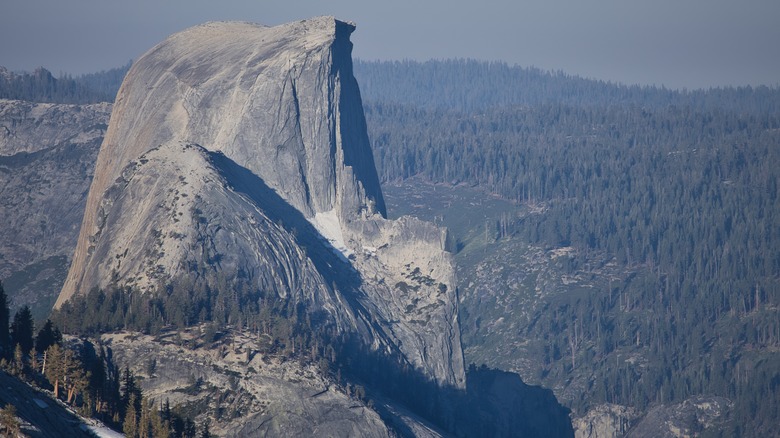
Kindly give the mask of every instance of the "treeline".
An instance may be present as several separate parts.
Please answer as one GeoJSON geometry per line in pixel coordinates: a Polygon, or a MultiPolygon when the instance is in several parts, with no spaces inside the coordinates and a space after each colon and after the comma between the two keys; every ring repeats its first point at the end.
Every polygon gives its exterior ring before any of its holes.
{"type": "Polygon", "coordinates": [[[109,287],[104,290],[94,289],[87,294],[73,297],[52,314],[52,318],[67,333],[89,336],[120,330],[138,331],[153,335],[200,325],[205,327],[204,340],[212,343],[225,327],[255,335],[260,342],[258,352],[282,360],[294,360],[304,364],[316,364],[323,375],[331,379],[349,395],[369,405],[373,404],[367,394],[366,387],[405,402],[420,415],[448,426],[453,422],[452,413],[441,409],[444,397],[437,385],[423,376],[398,354],[385,351],[376,351],[353,333],[339,331],[326,314],[314,311],[290,295],[283,297],[231,283],[220,276],[213,284],[194,283],[183,278],[153,293],[142,294],[129,288],[109,287]]]}
{"type": "Polygon", "coordinates": [[[0,282],[0,369],[41,388],[52,390],[54,397],[75,408],[81,416],[96,418],[115,429],[123,430],[126,436],[136,438],[160,438],[177,437],[190,438],[210,436],[208,422],[198,428],[193,421],[166,402],[157,404],[145,397],[132,372],[128,367],[120,374],[119,368],[109,360],[109,356],[103,346],[97,347],[88,341],[66,344],[60,330],[51,320],[47,320],[34,337],[35,327],[29,307],[25,306],[17,311],[9,328],[9,311],[7,298],[0,282]]]}
{"type": "Polygon", "coordinates": [[[253,334],[261,341],[259,352],[282,360],[294,360],[304,364],[316,364],[321,372],[353,399],[372,407],[374,398],[378,396],[400,402],[420,416],[457,436],[474,436],[489,430],[501,436],[569,436],[571,431],[568,413],[551,394],[532,405],[522,405],[522,409],[509,411],[497,405],[491,410],[483,410],[478,417],[471,415],[477,407],[496,397],[494,386],[473,385],[465,391],[453,388],[442,388],[425,376],[391,347],[377,349],[355,334],[337,330],[328,317],[289,296],[283,297],[235,285],[228,286],[226,279],[218,279],[212,287],[182,280],[153,293],[142,294],[127,288],[93,289],[89,294],[73,297],[51,316],[66,332],[87,336],[118,330],[132,330],[152,334],[179,330],[196,325],[204,326],[204,339],[207,343],[214,342],[225,328],[253,334]]]}
{"type": "Polygon", "coordinates": [[[776,114],[780,111],[780,89],[775,86],[713,88],[705,90],[673,90],[662,87],[617,84],[598,80],[587,79],[557,71],[546,71],[531,67],[511,66],[502,62],[488,62],[463,59],[421,61],[354,61],[354,73],[359,83],[364,101],[376,103],[408,104],[421,109],[440,109],[459,112],[476,112],[494,108],[521,107],[556,104],[581,107],[632,106],[649,109],[662,109],[672,106],[686,107],[698,111],[709,111],[726,108],[735,113],[776,114]]]}
{"type": "Polygon", "coordinates": [[[75,78],[69,75],[63,75],[57,79],[49,71],[41,67],[30,73],[13,73],[4,68],[0,67],[0,99],[9,99],[51,103],[84,104],[102,102],[113,102],[119,87],[130,66],[130,64],[125,66],[91,74],[86,74],[75,78]]]}
{"type": "Polygon", "coordinates": [[[579,411],[596,402],[608,402],[644,408],[655,402],[678,402],[696,394],[719,394],[736,401],[731,426],[769,432],[772,420],[780,417],[776,361],[780,338],[780,201],[777,194],[780,183],[780,90],[765,87],[682,92],[654,88],[625,87],[497,64],[464,61],[355,64],[363,92],[368,128],[380,177],[385,182],[415,177],[437,183],[467,183],[542,213],[496,219],[495,237],[515,237],[544,248],[575,246],[578,255],[567,262],[572,273],[606,253],[628,271],[643,273],[619,288],[561,299],[555,312],[546,312],[518,334],[525,339],[544,339],[550,348],[538,352],[547,362],[543,374],[551,386],[565,382],[578,366],[590,367],[593,385],[574,405],[579,411]],[[629,366],[614,366],[614,356],[625,350],[641,352],[649,364],[639,372],[629,366]]]}
{"type": "Polygon", "coordinates": [[[124,79],[132,64],[132,61],[128,61],[128,63],[120,67],[113,68],[94,73],[83,74],[74,78],[78,83],[101,96],[105,96],[108,102],[113,102],[124,79]]]}
{"type": "MultiPolygon", "coordinates": [[[[103,333],[122,330],[131,330],[156,335],[165,330],[178,330],[206,323],[211,327],[222,327],[229,326],[248,331],[269,340],[263,352],[291,359],[316,362],[334,357],[333,350],[326,341],[336,336],[334,328],[326,317],[310,314],[304,304],[288,296],[283,298],[231,282],[218,275],[218,279],[211,285],[193,282],[184,278],[153,293],[143,294],[131,289],[112,286],[105,289],[93,289],[87,294],[73,297],[52,314],[52,318],[65,332],[86,336],[98,336],[103,333]]],[[[330,366],[324,362],[321,367],[327,370],[330,366]]]]}

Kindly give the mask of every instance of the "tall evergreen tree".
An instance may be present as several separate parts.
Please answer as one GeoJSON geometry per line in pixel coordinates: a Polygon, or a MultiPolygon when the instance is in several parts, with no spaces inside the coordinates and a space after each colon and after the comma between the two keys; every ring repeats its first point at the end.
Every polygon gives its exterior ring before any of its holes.
{"type": "Polygon", "coordinates": [[[133,409],[136,414],[140,414],[141,408],[141,403],[143,396],[142,391],[136,382],[135,376],[128,366],[126,366],[123,374],[122,381],[123,391],[120,403],[121,404],[120,409],[125,409],[124,413],[131,408],[131,403],[133,409]]]}
{"type": "Polygon", "coordinates": [[[0,409],[0,431],[4,432],[2,436],[9,436],[13,437],[18,436],[20,429],[19,421],[16,417],[16,408],[9,403],[2,409],[0,409]]]}
{"type": "Polygon", "coordinates": [[[62,340],[62,335],[60,331],[52,322],[53,321],[47,319],[44,325],[38,333],[36,338],[35,347],[37,351],[42,352],[47,350],[52,344],[60,344],[62,340]]]}
{"type": "Polygon", "coordinates": [[[59,391],[60,385],[65,375],[65,370],[63,366],[63,358],[64,352],[58,344],[54,344],[46,351],[43,368],[45,376],[54,387],[54,394],[55,398],[59,398],[59,391]]]}
{"type": "Polygon", "coordinates": [[[25,305],[15,314],[13,322],[11,326],[11,345],[20,345],[23,354],[27,356],[34,346],[33,334],[34,332],[34,324],[31,312],[29,307],[25,305]]]}
{"type": "Polygon", "coordinates": [[[24,356],[21,349],[20,345],[16,344],[14,351],[13,365],[12,368],[15,374],[22,374],[24,371],[24,356]]]}
{"type": "Polygon", "coordinates": [[[123,427],[123,431],[125,435],[130,438],[136,438],[138,435],[138,413],[136,409],[135,410],[136,401],[137,403],[135,394],[131,394],[128,401],[126,414],[124,418],[123,427]]]}

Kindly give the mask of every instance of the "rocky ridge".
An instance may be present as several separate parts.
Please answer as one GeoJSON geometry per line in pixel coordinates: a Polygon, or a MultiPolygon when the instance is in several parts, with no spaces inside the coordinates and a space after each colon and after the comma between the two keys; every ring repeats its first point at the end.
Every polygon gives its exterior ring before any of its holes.
{"type": "Polygon", "coordinates": [[[118,364],[130,366],[140,381],[146,397],[157,400],[165,400],[194,416],[202,419],[204,414],[212,419],[213,432],[221,436],[312,436],[326,431],[333,436],[357,436],[386,437],[392,435],[378,414],[362,401],[323,377],[315,365],[301,365],[296,361],[285,361],[259,352],[260,347],[257,337],[232,331],[226,332],[217,341],[209,342],[202,337],[202,327],[182,332],[164,333],[156,337],[126,332],[103,335],[100,342],[114,353],[113,358],[118,364]]]}
{"type": "Polygon", "coordinates": [[[352,74],[350,34],[355,26],[326,16],[275,27],[241,23],[209,23],[175,34],[145,54],[132,67],[120,90],[98,159],[73,262],[57,305],[94,287],[128,286],[145,293],[154,293],[161,286],[185,278],[212,286],[227,278],[231,287],[246,286],[303,302],[313,311],[324,311],[341,332],[356,336],[373,349],[399,355],[414,369],[441,386],[463,387],[465,378],[458,326],[456,292],[451,257],[445,250],[446,233],[412,217],[393,222],[384,218],[384,204],[368,141],[358,87],[352,74]]]}

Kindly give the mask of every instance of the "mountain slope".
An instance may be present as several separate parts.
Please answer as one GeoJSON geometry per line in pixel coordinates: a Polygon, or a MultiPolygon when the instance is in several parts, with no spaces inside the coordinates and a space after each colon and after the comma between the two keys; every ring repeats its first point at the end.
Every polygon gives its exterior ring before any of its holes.
{"type": "Polygon", "coordinates": [[[234,323],[237,312],[244,320],[265,298],[303,305],[321,328],[356,340],[369,349],[396,356],[411,369],[442,386],[463,387],[465,378],[460,342],[453,270],[449,254],[444,249],[447,233],[413,218],[388,222],[367,136],[358,87],[351,71],[351,24],[324,17],[270,28],[246,23],[208,23],[174,35],[145,54],[130,70],[120,90],[99,156],[71,269],[57,304],[96,288],[129,288],[149,298],[164,297],[179,283],[220,296],[217,309],[206,309],[215,320],[234,323]]]}
{"type": "Polygon", "coordinates": [[[366,103],[366,113],[382,180],[402,186],[402,195],[394,197],[385,185],[390,214],[413,214],[449,227],[456,242],[462,331],[466,360],[517,372],[526,380],[552,388],[577,419],[624,414],[624,431],[650,413],[656,418],[697,404],[700,396],[729,399],[717,422],[699,424],[715,434],[757,436],[771,434],[780,415],[780,400],[777,396],[780,292],[778,166],[780,148],[779,89],[764,87],[671,93],[650,87],[630,97],[622,87],[591,83],[565,92],[566,82],[530,81],[527,74],[483,64],[454,62],[410,63],[390,75],[373,65],[384,88],[365,92],[383,100],[366,103]],[[454,88],[463,100],[452,110],[416,98],[431,90],[398,91],[436,80],[436,96],[454,88]],[[493,208],[491,197],[504,199],[505,208],[493,208]],[[505,94],[490,94],[502,85],[509,89],[505,94]],[[510,102],[498,99],[513,95],[519,98],[510,102]]]}

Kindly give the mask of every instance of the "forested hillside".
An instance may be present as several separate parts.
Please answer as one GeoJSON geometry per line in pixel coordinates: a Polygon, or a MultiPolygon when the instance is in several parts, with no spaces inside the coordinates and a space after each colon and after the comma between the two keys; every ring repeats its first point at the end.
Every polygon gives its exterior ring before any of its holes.
{"type": "MultiPolygon", "coordinates": [[[[780,90],[765,87],[682,92],[648,87],[627,87],[530,69],[469,61],[443,61],[422,63],[356,63],[356,75],[361,85],[377,166],[384,182],[400,182],[412,177],[434,183],[470,185],[516,203],[535,214],[505,214],[492,220],[490,238],[544,251],[564,250],[566,262],[556,269],[575,278],[589,272],[579,289],[563,282],[558,293],[523,318],[497,310],[514,311],[534,291],[511,294],[501,298],[517,305],[485,307],[486,296],[474,296],[480,284],[460,282],[464,299],[463,328],[468,360],[483,360],[494,366],[522,368],[517,363],[530,360],[541,383],[560,390],[580,414],[600,401],[645,409],[655,403],[679,402],[695,395],[722,395],[734,402],[729,431],[755,436],[770,430],[780,417],[780,313],[780,201],[780,90]],[[497,354],[482,350],[474,343],[508,336],[538,346],[497,354]],[[624,274],[614,281],[599,279],[593,265],[616,264],[624,274]],[[515,318],[511,329],[487,328],[486,321],[515,318]]],[[[517,250],[506,253],[498,272],[515,262],[515,270],[532,269],[518,261],[527,253],[517,250]]],[[[481,294],[503,294],[489,288],[481,294]]]]}

